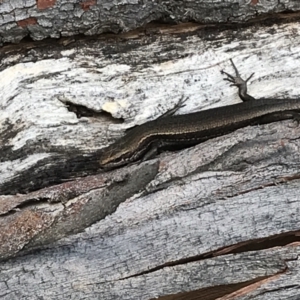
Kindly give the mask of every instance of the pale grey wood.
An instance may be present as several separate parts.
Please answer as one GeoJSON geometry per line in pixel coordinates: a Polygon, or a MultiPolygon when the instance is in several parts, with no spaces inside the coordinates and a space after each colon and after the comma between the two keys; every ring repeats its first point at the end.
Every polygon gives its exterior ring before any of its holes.
{"type": "MultiPolygon", "coordinates": [[[[55,256],[51,250],[44,251],[43,258],[51,263],[51,268],[44,266],[36,269],[36,265],[42,265],[41,256],[19,258],[12,262],[5,263],[6,271],[2,273],[3,287],[16,291],[19,298],[23,296],[29,299],[36,299],[43,296],[47,299],[62,298],[66,290],[72,290],[72,293],[68,294],[68,298],[73,299],[138,299],[147,299],[157,297],[166,294],[171,294],[218,285],[250,280],[257,277],[256,290],[251,286],[238,291],[236,299],[257,299],[266,299],[265,295],[275,295],[274,299],[280,299],[280,296],[286,297],[290,295],[299,296],[299,263],[297,259],[299,252],[299,247],[291,246],[231,255],[226,255],[219,257],[195,261],[170,267],[166,266],[155,271],[126,278],[124,273],[117,271],[113,276],[108,276],[105,272],[105,264],[110,262],[104,257],[95,257],[90,255],[87,246],[84,252],[76,253],[71,245],[63,248],[67,255],[55,256]],[[30,265],[25,260],[29,258],[34,265],[30,265]],[[80,262],[90,262],[85,266],[80,262]],[[248,296],[244,296],[247,289],[248,296]]],[[[18,299],[15,293],[8,293],[2,299],[18,299]]],[[[89,241],[82,239],[79,244],[85,244],[89,241]]],[[[124,261],[122,268],[130,268],[124,261]]]]}
{"type": "Polygon", "coordinates": [[[156,159],[106,173],[90,174],[86,177],[73,181],[34,190],[30,180],[39,173],[41,177],[47,166],[35,162],[43,161],[63,172],[70,154],[95,152],[123,134],[125,129],[157,117],[172,107],[183,96],[189,98],[179,114],[238,102],[237,91],[222,80],[221,69],[231,72],[229,58],[233,58],[242,74],[256,73],[249,86],[250,93],[256,97],[299,97],[299,36],[293,34],[298,27],[297,22],[283,25],[275,25],[266,32],[265,28],[241,30],[240,35],[247,35],[248,40],[236,41],[228,31],[216,33],[214,39],[206,40],[193,31],[179,35],[165,35],[151,41],[141,35],[135,45],[136,35],[118,44],[119,50],[114,54],[110,54],[115,42],[99,40],[91,44],[79,42],[45,51],[43,44],[33,50],[8,52],[2,61],[0,87],[2,112],[0,116],[2,161],[0,165],[0,211],[1,215],[0,254],[3,260],[0,265],[0,292],[3,299],[121,299],[145,299],[255,280],[255,287],[249,285],[236,299],[260,298],[275,295],[278,299],[299,294],[299,277],[297,257],[299,250],[297,245],[276,246],[288,235],[295,242],[299,233],[299,164],[300,128],[290,121],[245,128],[182,151],[162,154],[156,159]],[[66,107],[72,104],[83,105],[95,113],[93,117],[78,117],[66,107]],[[126,120],[121,124],[116,124],[101,115],[101,110],[126,120]],[[20,174],[27,174],[28,179],[23,182],[31,188],[26,195],[19,179],[20,174]],[[262,244],[272,237],[271,250],[262,244]],[[257,246],[257,251],[248,251],[257,246]]]}
{"type": "Polygon", "coordinates": [[[212,1],[208,0],[180,1],[127,1],[115,2],[107,0],[98,1],[94,0],[61,0],[57,1],[51,0],[1,0],[0,5],[0,43],[17,42],[28,36],[34,40],[39,40],[50,37],[55,38],[80,34],[92,35],[107,32],[125,32],[145,25],[152,21],[162,21],[170,23],[178,23],[191,21],[206,24],[225,22],[235,23],[242,22],[257,18],[258,16],[288,11],[296,11],[300,9],[299,1],[295,0],[283,1],[272,0],[267,1],[245,0],[212,1]]]}

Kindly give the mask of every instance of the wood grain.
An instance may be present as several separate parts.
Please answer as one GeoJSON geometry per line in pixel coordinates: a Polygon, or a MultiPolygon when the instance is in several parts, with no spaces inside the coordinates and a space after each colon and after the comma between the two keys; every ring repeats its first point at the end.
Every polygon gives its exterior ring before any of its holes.
{"type": "Polygon", "coordinates": [[[102,172],[96,162],[100,150],[123,134],[126,129],[158,117],[175,105],[182,96],[189,97],[185,107],[178,112],[182,114],[202,109],[239,102],[236,90],[223,81],[221,69],[231,72],[229,58],[233,59],[243,75],[256,74],[249,86],[249,93],[255,97],[300,97],[299,46],[298,22],[233,30],[223,29],[204,32],[196,28],[170,34],[157,33],[153,34],[133,33],[122,39],[110,36],[56,43],[44,42],[2,47],[1,51],[0,88],[1,93],[0,138],[1,157],[0,168],[0,253],[2,260],[0,268],[0,294],[3,299],[67,299],[152,299],[167,296],[171,299],[213,299],[280,299],[299,296],[299,194],[299,165],[300,127],[289,121],[245,128],[182,151],[163,153],[153,160],[109,172],[102,172]],[[213,294],[219,286],[225,293],[213,294]]]}

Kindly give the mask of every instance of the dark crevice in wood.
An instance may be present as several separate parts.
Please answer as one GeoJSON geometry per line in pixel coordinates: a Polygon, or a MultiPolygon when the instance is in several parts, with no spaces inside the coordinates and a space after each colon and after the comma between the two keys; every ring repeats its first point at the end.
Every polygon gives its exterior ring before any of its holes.
{"type": "Polygon", "coordinates": [[[12,151],[13,146],[9,145],[10,140],[11,140],[16,137],[18,133],[22,132],[24,128],[24,126],[16,124],[12,124],[7,118],[1,125],[2,126],[0,134],[0,147],[1,145],[0,152],[0,162],[11,161],[11,157],[13,153],[17,153],[19,151],[12,151]]]}
{"type": "Polygon", "coordinates": [[[229,247],[225,247],[209,254],[208,257],[230,254],[242,253],[252,251],[263,250],[272,248],[277,247],[283,247],[293,243],[300,242],[300,231],[293,231],[289,232],[268,237],[269,238],[262,238],[254,240],[248,241],[238,244],[233,245],[229,247]]]}
{"type": "Polygon", "coordinates": [[[85,153],[81,153],[75,150],[74,152],[64,153],[63,155],[55,154],[39,161],[34,165],[20,173],[9,181],[0,185],[0,194],[5,195],[12,195],[20,193],[22,194],[38,190],[50,186],[62,183],[77,178],[96,174],[101,172],[98,160],[101,150],[89,154],[85,153]],[[30,182],[27,181],[30,177],[30,182]]]}
{"type": "Polygon", "coordinates": [[[12,130],[15,128],[15,124],[12,124],[9,119],[5,119],[5,123],[4,121],[1,125],[0,140],[2,142],[5,144],[8,140],[13,139],[18,133],[22,131],[23,128],[19,128],[18,130],[12,130]]]}
{"type": "Polygon", "coordinates": [[[214,300],[218,298],[232,293],[238,290],[258,282],[267,278],[272,277],[270,276],[267,276],[263,277],[259,277],[249,281],[241,282],[234,284],[222,285],[209,287],[187,292],[164,296],[155,299],[162,300],[214,300]]]}
{"type": "Polygon", "coordinates": [[[82,105],[76,104],[66,100],[65,104],[68,111],[75,113],[78,119],[79,119],[83,117],[91,118],[89,117],[105,119],[106,120],[110,123],[117,124],[123,123],[125,119],[119,118],[121,119],[117,119],[113,117],[108,113],[104,111],[99,112],[82,105]]]}
{"type": "Polygon", "coordinates": [[[177,261],[169,262],[151,269],[122,279],[125,279],[139,276],[151,273],[165,268],[166,267],[172,267],[198,261],[212,258],[218,256],[232,254],[243,253],[252,251],[265,250],[270,248],[279,247],[283,247],[292,243],[300,242],[300,231],[296,231],[283,234],[274,235],[273,237],[263,238],[255,240],[248,241],[238,244],[233,245],[229,247],[225,247],[221,249],[215,251],[209,252],[199,255],[178,260],[177,261]]]}
{"type": "Polygon", "coordinates": [[[48,198],[31,198],[23,201],[21,204],[17,205],[12,209],[4,213],[0,213],[1,218],[2,217],[6,217],[14,214],[21,210],[25,210],[24,209],[33,207],[36,209],[40,204],[47,203],[50,205],[52,204],[50,203],[48,198]]]}

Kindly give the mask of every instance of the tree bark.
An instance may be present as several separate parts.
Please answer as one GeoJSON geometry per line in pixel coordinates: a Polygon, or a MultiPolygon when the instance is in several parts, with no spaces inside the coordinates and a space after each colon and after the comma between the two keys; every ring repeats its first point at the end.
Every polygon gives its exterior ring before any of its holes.
{"type": "MultiPolygon", "coordinates": [[[[129,31],[145,25],[153,21],[157,21],[175,24],[185,22],[196,22],[204,24],[209,24],[230,22],[239,23],[270,16],[270,14],[285,12],[297,12],[300,8],[299,0],[280,1],[274,0],[265,1],[251,0],[218,0],[214,1],[208,0],[178,1],[152,1],[148,0],[142,1],[135,1],[129,0],[117,1],[103,0],[99,1],[93,0],[25,0],[0,0],[0,44],[10,42],[17,42],[28,36],[34,40],[41,40],[49,37],[57,38],[81,34],[92,35],[108,32],[116,33],[129,31]]],[[[286,18],[286,14],[280,17],[286,18]]]]}
{"type": "MultiPolygon", "coordinates": [[[[237,25],[209,27],[197,24],[157,25],[117,35],[110,34],[94,37],[71,37],[55,41],[26,42],[16,45],[6,45],[1,48],[0,83],[1,98],[0,133],[0,294],[3,299],[137,299],[272,299],[299,299],[299,235],[300,229],[299,162],[300,128],[290,120],[258,126],[247,127],[181,151],[163,153],[154,159],[106,172],[99,169],[98,157],[102,149],[124,134],[125,130],[161,116],[183,97],[189,98],[178,113],[182,114],[239,102],[236,89],[223,80],[221,70],[232,73],[229,58],[233,59],[244,78],[256,72],[249,84],[249,92],[253,97],[299,98],[300,40],[297,21],[285,20],[277,24],[237,25]]],[[[54,4],[61,8],[64,0],[54,4]]],[[[9,5],[3,0],[0,5],[9,5]]]]}

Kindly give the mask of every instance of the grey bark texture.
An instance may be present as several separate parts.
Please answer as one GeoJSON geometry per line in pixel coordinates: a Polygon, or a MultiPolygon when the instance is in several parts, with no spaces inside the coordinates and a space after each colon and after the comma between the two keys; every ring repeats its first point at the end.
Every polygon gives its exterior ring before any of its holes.
{"type": "MultiPolygon", "coordinates": [[[[244,128],[190,148],[175,152],[164,152],[154,159],[107,172],[99,170],[98,157],[102,149],[124,134],[125,130],[163,115],[183,97],[188,99],[178,113],[182,114],[239,102],[236,89],[223,80],[222,70],[232,73],[229,58],[233,59],[244,77],[256,72],[249,84],[249,93],[255,97],[299,98],[300,39],[296,13],[293,19],[276,24],[236,25],[208,28],[198,24],[158,25],[116,35],[62,38],[58,41],[23,42],[17,45],[5,45],[0,50],[0,261],[0,299],[161,299],[165,300],[210,299],[300,299],[299,233],[300,215],[299,171],[300,127],[292,120],[244,128]]],[[[260,7],[273,1],[250,1],[260,7]]],[[[60,10],[64,1],[53,2],[60,10]]],[[[236,11],[247,9],[249,0],[236,11]]],[[[296,1],[288,1],[283,5],[296,5],[296,1]]],[[[24,0],[23,5],[38,5],[24,0]]],[[[137,13],[137,25],[150,20],[140,21],[137,13]]],[[[3,0],[0,6],[9,3],[3,0]]]]}
{"type": "Polygon", "coordinates": [[[168,1],[164,0],[160,1],[144,0],[146,1],[126,0],[122,1],[100,0],[1,0],[0,4],[0,43],[17,42],[27,36],[35,40],[41,40],[49,37],[57,38],[81,34],[92,35],[107,32],[125,32],[145,25],[153,21],[161,21],[169,23],[196,22],[207,24],[226,22],[244,22],[258,17],[281,12],[292,12],[300,9],[300,4],[298,0],[279,1],[275,0],[220,0],[168,1]]]}

